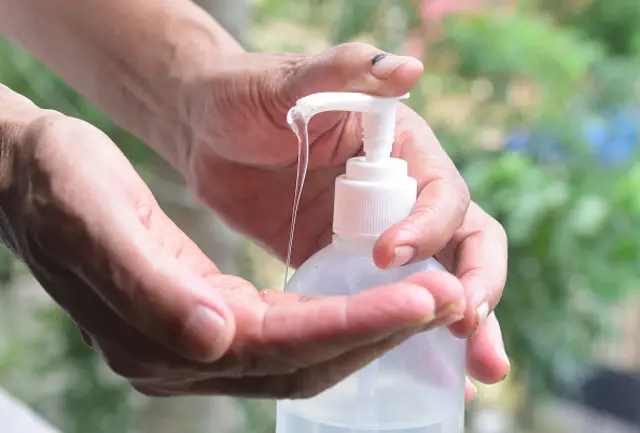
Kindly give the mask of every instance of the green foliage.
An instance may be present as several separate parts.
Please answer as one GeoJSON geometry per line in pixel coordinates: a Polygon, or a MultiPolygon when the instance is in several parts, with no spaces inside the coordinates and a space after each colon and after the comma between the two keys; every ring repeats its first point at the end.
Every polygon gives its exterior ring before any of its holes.
{"type": "MultiPolygon", "coordinates": [[[[446,36],[444,46],[449,46],[456,50],[459,60],[457,73],[464,77],[471,78],[481,76],[494,80],[504,79],[516,75],[520,75],[543,85],[545,89],[561,91],[554,96],[565,97],[575,90],[575,84],[584,79],[592,63],[601,57],[599,46],[584,39],[576,32],[554,26],[549,20],[540,18],[533,19],[527,15],[510,13],[495,12],[465,16],[455,16],[447,20],[445,32],[446,36]]],[[[497,84],[508,84],[508,80],[497,84]]]]}
{"type": "Polygon", "coordinates": [[[518,369],[535,392],[545,392],[560,386],[570,385],[590,368],[594,338],[611,331],[607,326],[611,316],[606,306],[623,298],[636,278],[637,258],[640,254],[640,209],[637,205],[637,166],[627,174],[613,175],[594,166],[572,169],[565,166],[544,166],[523,155],[499,152],[482,155],[455,156],[472,191],[473,198],[502,223],[509,235],[509,278],[503,299],[497,310],[508,350],[518,369]]]}
{"type": "Polygon", "coordinates": [[[80,118],[92,124],[108,134],[130,159],[138,166],[151,168],[157,156],[129,133],[116,126],[106,115],[47,69],[26,52],[0,36],[0,81],[13,90],[25,96],[42,108],[51,108],[71,116],[80,118]]]}
{"type": "Polygon", "coordinates": [[[45,374],[55,374],[62,367],[65,372],[66,382],[65,390],[59,402],[62,412],[63,431],[72,433],[89,431],[98,433],[115,431],[127,433],[133,424],[134,418],[130,387],[107,371],[101,358],[83,342],[76,326],[69,318],[56,308],[47,312],[44,318],[61,336],[59,350],[55,356],[48,360],[41,373],[45,374]]]}
{"type": "Polygon", "coordinates": [[[9,249],[4,246],[0,245],[0,291],[7,287],[7,285],[13,278],[19,265],[16,261],[14,255],[9,249]]]}
{"type": "MultiPolygon", "coordinates": [[[[640,2],[633,0],[587,0],[585,8],[575,11],[567,10],[561,11],[561,16],[565,25],[579,29],[583,32],[585,36],[602,44],[609,54],[616,56],[623,56],[634,55],[640,52],[640,28],[638,24],[640,20],[640,2]]],[[[555,2],[554,7],[558,8],[560,2],[555,2]]]]}
{"type": "MultiPolygon", "coordinates": [[[[640,255],[640,214],[634,203],[634,171],[627,167],[603,168],[576,132],[588,118],[590,110],[632,100],[631,88],[638,75],[633,58],[613,58],[607,55],[606,41],[587,38],[579,26],[561,27],[546,17],[529,13],[505,15],[492,12],[472,17],[452,17],[448,22],[445,46],[456,46],[460,59],[456,73],[470,79],[486,77],[497,87],[509,85],[509,77],[526,77],[539,89],[542,96],[538,104],[522,109],[535,126],[554,133],[570,157],[561,164],[543,163],[532,158],[503,152],[470,151],[467,143],[473,138],[474,130],[443,130],[440,135],[468,182],[474,199],[503,224],[509,236],[509,278],[503,299],[497,310],[509,353],[532,391],[542,393],[563,385],[569,385],[591,367],[594,340],[611,332],[608,306],[623,299],[637,278],[637,259],[640,255]]],[[[500,126],[505,129],[516,126],[507,122],[500,126]]],[[[637,161],[627,164],[637,168],[637,161]]]]}

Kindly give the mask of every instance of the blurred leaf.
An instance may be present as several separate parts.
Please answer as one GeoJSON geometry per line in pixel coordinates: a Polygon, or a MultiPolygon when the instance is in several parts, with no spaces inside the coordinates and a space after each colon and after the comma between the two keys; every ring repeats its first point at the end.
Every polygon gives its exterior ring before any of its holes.
{"type": "Polygon", "coordinates": [[[467,15],[451,15],[446,21],[446,35],[442,47],[455,47],[458,54],[459,73],[467,77],[485,76],[495,80],[503,80],[508,77],[523,76],[541,84],[554,95],[558,92],[563,95],[571,94],[583,81],[589,71],[591,65],[602,56],[598,45],[580,37],[576,32],[555,26],[540,16],[532,16],[515,13],[506,13],[494,10],[490,13],[467,15]]]}
{"type": "Polygon", "coordinates": [[[335,43],[344,41],[348,41],[370,28],[371,24],[376,22],[376,17],[380,10],[383,2],[366,0],[348,0],[340,3],[342,11],[338,18],[337,24],[334,25],[331,40],[335,43]]]}

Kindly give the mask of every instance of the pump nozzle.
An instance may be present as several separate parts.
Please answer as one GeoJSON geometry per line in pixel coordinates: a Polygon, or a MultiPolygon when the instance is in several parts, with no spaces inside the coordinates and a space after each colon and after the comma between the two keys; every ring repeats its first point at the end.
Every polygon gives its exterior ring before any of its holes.
{"type": "MultiPolygon", "coordinates": [[[[364,150],[367,161],[374,162],[390,156],[394,140],[396,117],[396,105],[399,100],[409,98],[409,93],[399,97],[378,97],[361,93],[343,92],[327,92],[310,95],[299,99],[294,109],[308,121],[314,115],[322,112],[333,111],[350,111],[363,113],[363,132],[364,150]]],[[[291,122],[291,110],[287,116],[291,122]]]]}
{"type": "Polygon", "coordinates": [[[392,148],[395,138],[396,108],[398,100],[409,98],[408,94],[394,98],[378,97],[359,93],[336,92],[314,94],[300,99],[287,115],[290,125],[295,118],[301,118],[307,123],[314,114],[330,111],[354,111],[363,113],[363,145],[365,156],[349,158],[346,165],[346,173],[336,179],[334,203],[334,217],[333,230],[335,235],[341,238],[368,242],[375,239],[391,226],[406,217],[415,203],[417,195],[417,181],[408,175],[408,165],[406,160],[391,157],[392,148]]]}

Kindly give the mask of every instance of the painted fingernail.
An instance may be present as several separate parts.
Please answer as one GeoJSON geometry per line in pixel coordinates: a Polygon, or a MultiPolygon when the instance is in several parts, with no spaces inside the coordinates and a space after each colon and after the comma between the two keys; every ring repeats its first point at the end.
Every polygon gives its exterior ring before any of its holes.
{"type": "Polygon", "coordinates": [[[416,252],[414,248],[410,246],[402,246],[395,248],[393,257],[389,264],[386,268],[391,268],[400,267],[406,264],[414,258],[416,252]]]}
{"type": "Polygon", "coordinates": [[[204,362],[214,360],[218,353],[218,349],[215,344],[218,338],[224,334],[225,322],[221,316],[211,309],[200,305],[193,314],[186,324],[183,335],[182,343],[184,348],[190,356],[204,362]]]}
{"type": "Polygon", "coordinates": [[[384,58],[388,56],[388,54],[386,53],[379,53],[372,57],[371,61],[372,65],[374,65],[384,58]]]}
{"type": "Polygon", "coordinates": [[[471,334],[469,338],[474,337],[482,327],[487,318],[489,314],[489,305],[487,301],[483,301],[478,307],[476,311],[473,329],[471,334]]]}
{"type": "Polygon", "coordinates": [[[399,56],[382,53],[377,55],[372,58],[372,74],[378,78],[383,79],[389,78],[397,68],[411,61],[420,62],[413,57],[399,56]]]}

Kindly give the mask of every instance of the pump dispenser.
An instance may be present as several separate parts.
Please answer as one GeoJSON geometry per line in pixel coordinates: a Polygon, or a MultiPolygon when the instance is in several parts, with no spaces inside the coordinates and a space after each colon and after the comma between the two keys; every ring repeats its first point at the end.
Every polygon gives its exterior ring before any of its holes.
{"type": "MultiPolygon", "coordinates": [[[[362,111],[364,155],[348,159],[345,173],[336,179],[332,244],[315,254],[296,271],[287,285],[287,291],[304,295],[325,296],[352,294],[376,286],[395,282],[417,272],[444,268],[433,258],[398,268],[381,270],[374,264],[372,255],[374,243],[384,231],[408,216],[417,199],[417,181],[408,175],[407,161],[391,157],[395,134],[397,101],[409,97],[385,98],[356,93],[331,92],[311,95],[299,100],[288,116],[290,123],[292,115],[301,116],[306,123],[317,113],[328,111],[362,111]]],[[[466,343],[450,334],[445,327],[416,335],[328,390],[311,399],[278,401],[276,433],[463,433],[464,424],[464,399],[466,343]]]]}

